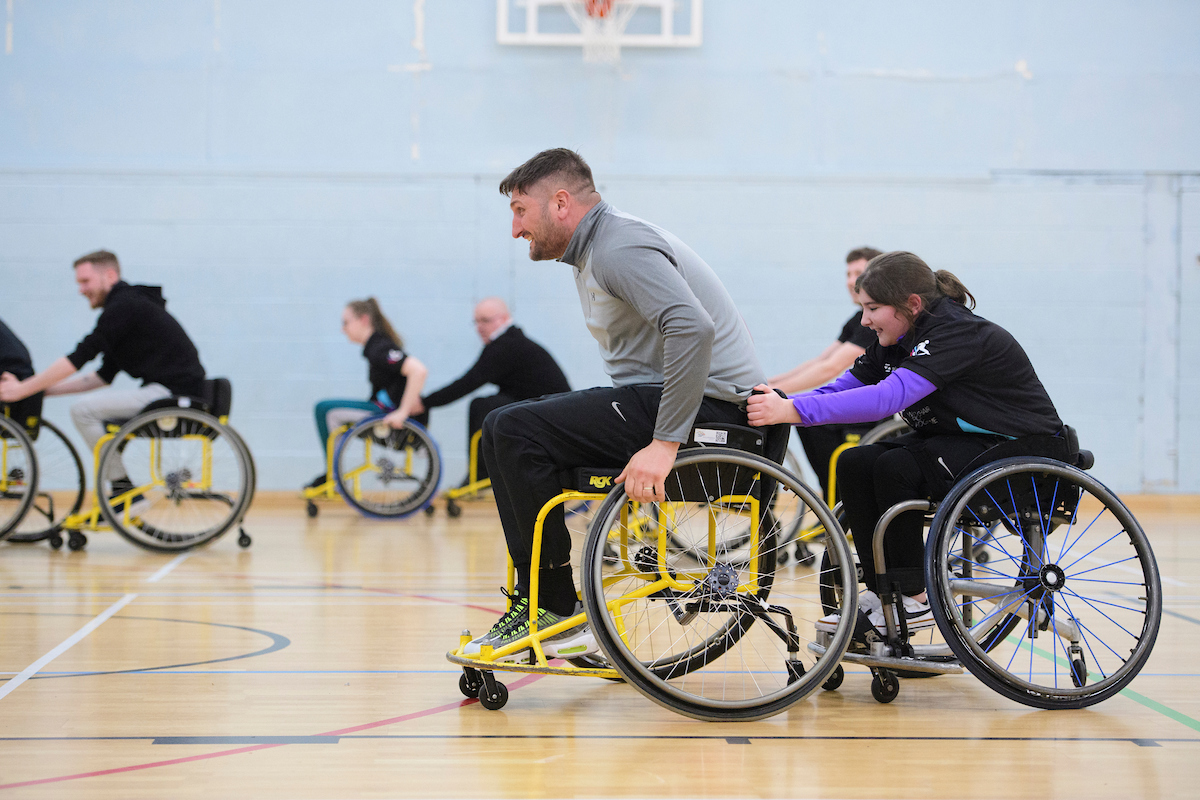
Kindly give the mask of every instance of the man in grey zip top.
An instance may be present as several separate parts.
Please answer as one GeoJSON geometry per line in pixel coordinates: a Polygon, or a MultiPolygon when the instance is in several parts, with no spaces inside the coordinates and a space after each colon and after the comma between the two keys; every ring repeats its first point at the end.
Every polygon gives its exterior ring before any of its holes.
{"type": "MultiPolygon", "coordinates": [[[[516,595],[508,613],[487,633],[467,645],[466,654],[476,653],[485,642],[497,649],[528,634],[531,557],[534,523],[541,507],[560,492],[558,472],[580,466],[624,468],[618,478],[633,501],[664,500],[664,482],[695,421],[746,424],[745,402],[753,387],[766,379],[745,323],[714,271],[675,235],[602,202],[588,165],[576,152],[560,148],[541,152],[503,179],[499,191],[511,198],[513,237],[529,240],[531,260],[557,259],[572,266],[586,324],[597,341],[612,387],[590,389],[514,404],[490,413],[484,423],[482,445],[509,551],[517,571],[516,595]]],[[[545,519],[539,569],[539,628],[551,625],[578,611],[570,561],[570,541],[561,505],[545,519]]],[[[578,626],[542,643],[549,658],[561,652],[575,656],[596,650],[595,642],[586,626],[578,626]]]]}

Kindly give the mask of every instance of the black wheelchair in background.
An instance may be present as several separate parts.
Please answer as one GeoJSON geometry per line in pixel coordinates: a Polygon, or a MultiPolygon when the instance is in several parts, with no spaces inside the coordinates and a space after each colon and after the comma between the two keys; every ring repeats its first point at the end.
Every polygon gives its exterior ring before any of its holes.
{"type": "Polygon", "coordinates": [[[187,550],[213,540],[237,525],[239,546],[248,547],[252,541],[241,526],[255,492],[256,476],[252,455],[242,438],[228,423],[233,391],[227,378],[206,379],[200,397],[173,396],[151,403],[129,420],[106,420],[107,431],[94,448],[95,478],[94,504],[80,512],[84,484],[79,458],[61,432],[42,419],[40,425],[55,432],[55,448],[60,441],[70,452],[70,458],[56,458],[56,462],[79,465],[77,473],[63,467],[53,490],[64,494],[57,500],[47,484],[41,443],[31,448],[29,459],[40,481],[35,497],[51,499],[37,521],[37,530],[17,530],[8,541],[25,542],[47,540],[54,549],[62,546],[65,531],[69,548],[76,551],[87,545],[86,533],[110,528],[142,548],[167,552],[187,550]],[[72,474],[80,477],[77,489],[70,486],[72,474]],[[71,491],[77,491],[77,501],[70,504],[71,491]]]}
{"type": "MultiPolygon", "coordinates": [[[[996,692],[1025,705],[1047,709],[1086,707],[1113,696],[1133,680],[1151,654],[1163,612],[1160,576],[1148,538],[1130,511],[1113,492],[1085,471],[1094,466],[1092,453],[1079,449],[1075,432],[1066,425],[1059,436],[1029,436],[999,444],[973,460],[941,500],[910,500],[887,509],[876,527],[873,550],[886,630],[881,632],[864,624],[843,660],[870,667],[873,677],[871,691],[878,702],[891,702],[899,693],[898,677],[921,677],[967,670],[996,692]],[[936,627],[928,634],[909,631],[898,584],[888,578],[884,544],[890,524],[902,513],[923,513],[928,530],[924,567],[927,592],[936,627]]],[[[832,614],[842,606],[839,584],[827,580],[821,599],[832,614]]],[[[838,551],[832,548],[822,558],[822,574],[838,572],[838,551]]],[[[845,673],[839,668],[824,685],[829,691],[839,687],[845,673]]],[[[828,636],[820,633],[812,649],[823,654],[828,636]]]]}

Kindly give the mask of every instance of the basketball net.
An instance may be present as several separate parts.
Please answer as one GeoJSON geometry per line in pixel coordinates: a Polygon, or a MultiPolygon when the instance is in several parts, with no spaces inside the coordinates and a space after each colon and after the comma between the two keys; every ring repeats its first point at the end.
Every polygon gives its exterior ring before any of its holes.
{"type": "Polygon", "coordinates": [[[579,28],[583,38],[583,58],[585,62],[616,64],[620,59],[620,40],[629,21],[637,8],[636,3],[613,0],[576,0],[566,5],[566,9],[579,28]]]}

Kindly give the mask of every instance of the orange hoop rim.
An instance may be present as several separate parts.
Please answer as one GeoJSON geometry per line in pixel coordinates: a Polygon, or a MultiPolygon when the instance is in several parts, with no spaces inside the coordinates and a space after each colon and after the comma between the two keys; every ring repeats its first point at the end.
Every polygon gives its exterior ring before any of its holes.
{"type": "Polygon", "coordinates": [[[585,0],[585,10],[589,17],[596,18],[606,18],[611,11],[614,4],[614,0],[585,0]]]}

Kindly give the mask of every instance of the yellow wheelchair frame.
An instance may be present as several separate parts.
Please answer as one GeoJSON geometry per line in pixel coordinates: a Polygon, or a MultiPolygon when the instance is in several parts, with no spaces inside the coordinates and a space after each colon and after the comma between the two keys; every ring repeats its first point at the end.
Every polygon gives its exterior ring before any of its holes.
{"type": "MultiPolygon", "coordinates": [[[[489,645],[482,645],[478,658],[464,655],[463,650],[473,638],[469,630],[462,631],[458,648],[447,653],[447,660],[465,668],[458,685],[465,696],[479,699],[484,707],[493,710],[501,708],[507,701],[508,694],[505,686],[494,678],[493,671],[578,676],[622,680],[616,670],[596,662],[573,663],[568,659],[560,666],[550,664],[542,644],[544,640],[586,622],[586,613],[580,613],[541,630],[538,625],[539,570],[531,569],[529,635],[495,650],[489,645]],[[532,656],[528,663],[500,661],[505,657],[522,650],[531,650],[532,656]]],[[[621,569],[604,580],[606,586],[627,578],[646,574],[634,567],[629,552],[630,540],[637,541],[653,524],[657,548],[657,581],[645,577],[646,586],[608,602],[608,607],[618,614],[621,606],[668,588],[683,591],[689,591],[705,575],[682,572],[671,573],[665,564],[672,503],[659,503],[659,509],[668,511],[655,522],[630,520],[638,515],[639,503],[627,500],[620,513],[620,529],[607,535],[614,537],[621,569]]],[[[571,501],[602,501],[609,493],[565,490],[546,503],[540,510],[535,522],[531,563],[539,564],[544,522],[554,508],[571,501]]],[[[749,495],[728,495],[714,499],[715,504],[741,505],[748,509],[743,515],[750,518],[750,573],[757,576],[759,529],[759,500],[749,495]]],[[[717,562],[715,515],[710,511],[708,524],[707,561],[710,568],[717,562]]],[[[510,594],[515,587],[515,570],[510,559],[507,568],[506,588],[510,594]]],[[[757,591],[757,577],[748,584],[739,586],[738,591],[757,591]]],[[[593,477],[592,482],[611,488],[611,477],[593,477]]],[[[618,616],[618,628],[624,629],[618,616]]]]}
{"type": "MultiPolygon", "coordinates": [[[[86,546],[87,539],[83,531],[94,532],[113,529],[108,521],[103,519],[97,495],[101,480],[100,471],[101,458],[105,447],[114,440],[122,426],[108,422],[105,434],[100,437],[93,448],[94,478],[91,504],[89,508],[66,517],[61,526],[68,534],[68,547],[72,550],[79,550],[86,546]]],[[[138,518],[129,514],[133,500],[153,488],[167,486],[166,478],[161,467],[161,444],[152,439],[149,443],[150,453],[150,483],[139,486],[110,498],[110,504],[122,504],[121,520],[128,525],[138,518]]],[[[184,434],[180,439],[199,441],[201,448],[202,467],[199,479],[182,484],[186,488],[196,490],[211,489],[212,475],[212,440],[207,436],[196,434],[184,434]]],[[[237,543],[243,548],[249,547],[253,540],[241,529],[237,543]]],[[[51,536],[50,543],[54,549],[62,545],[61,537],[51,536]]],[[[228,425],[228,416],[221,416],[216,419],[223,425],[228,425]]],[[[135,438],[129,434],[127,441],[135,438]]]]}
{"type": "MultiPolygon", "coordinates": [[[[302,493],[306,503],[306,513],[311,518],[315,518],[320,512],[315,500],[335,499],[341,496],[335,478],[334,461],[339,441],[344,435],[356,427],[361,421],[350,423],[344,423],[330,432],[326,441],[326,481],[319,485],[305,488],[302,493]]],[[[364,451],[364,463],[341,476],[343,481],[349,480],[351,484],[350,493],[355,500],[363,499],[361,480],[366,473],[379,471],[378,466],[372,463],[371,453],[374,442],[368,438],[363,441],[364,451]]],[[[405,448],[404,475],[412,475],[414,462],[415,449],[409,443],[405,448]]],[[[428,516],[434,512],[434,508],[431,502],[424,510],[428,516]]],[[[376,516],[383,516],[375,512],[376,516]]]]}
{"type": "MultiPolygon", "coordinates": [[[[468,482],[464,486],[448,489],[445,493],[447,514],[451,517],[459,517],[462,510],[457,500],[468,497],[473,498],[482,491],[491,487],[490,478],[478,479],[478,470],[479,450],[482,437],[482,428],[471,436],[469,451],[468,482]]],[[[433,509],[432,505],[427,508],[427,514],[433,514],[433,509]]]]}

